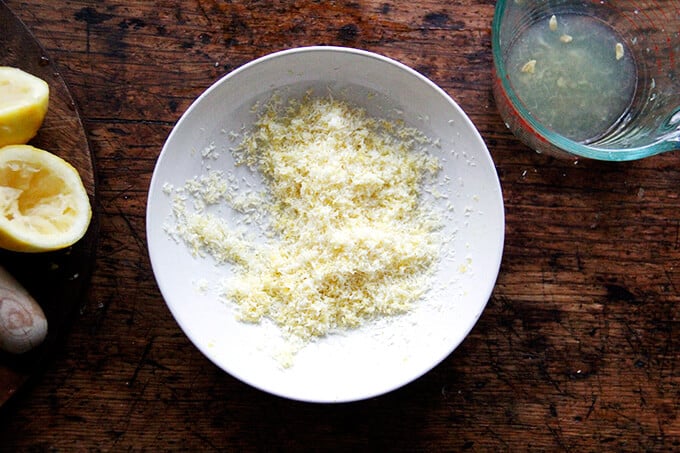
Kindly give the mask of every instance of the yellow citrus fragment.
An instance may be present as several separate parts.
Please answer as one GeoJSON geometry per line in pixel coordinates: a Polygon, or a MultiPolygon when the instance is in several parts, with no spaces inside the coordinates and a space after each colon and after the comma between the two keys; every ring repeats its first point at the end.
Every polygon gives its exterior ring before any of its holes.
{"type": "Polygon", "coordinates": [[[532,59],[533,60],[530,60],[522,66],[521,70],[522,71],[520,72],[533,74],[535,71],[536,64],[536,60],[532,59]]]}
{"type": "Polygon", "coordinates": [[[618,42],[617,42],[615,46],[615,54],[616,60],[620,60],[624,55],[624,48],[622,44],[618,42]]]}
{"type": "Polygon", "coordinates": [[[34,137],[42,124],[48,108],[49,98],[49,85],[43,80],[15,67],[0,66],[0,146],[15,144],[24,144],[34,137]]]}
{"type": "Polygon", "coordinates": [[[47,151],[27,145],[8,145],[0,149],[0,248],[21,252],[41,252],[61,249],[70,246],[83,237],[87,230],[91,219],[92,213],[88,196],[78,172],[73,166],[61,158],[47,151]]]}

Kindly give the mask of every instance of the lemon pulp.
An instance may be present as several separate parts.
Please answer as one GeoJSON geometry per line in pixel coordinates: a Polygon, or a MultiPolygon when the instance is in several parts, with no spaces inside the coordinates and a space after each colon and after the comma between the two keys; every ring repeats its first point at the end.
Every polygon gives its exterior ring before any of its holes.
{"type": "Polygon", "coordinates": [[[28,145],[8,145],[0,149],[0,247],[10,250],[24,252],[40,252],[60,249],[72,245],[85,235],[91,219],[91,208],[88,196],[77,170],[67,162],[54,154],[28,145]]]}

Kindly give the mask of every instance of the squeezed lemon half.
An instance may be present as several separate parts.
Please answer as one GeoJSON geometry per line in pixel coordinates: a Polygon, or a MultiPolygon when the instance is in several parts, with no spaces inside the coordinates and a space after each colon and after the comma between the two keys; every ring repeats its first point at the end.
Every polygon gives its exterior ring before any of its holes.
{"type": "Polygon", "coordinates": [[[49,85],[43,80],[15,67],[0,66],[0,146],[26,143],[35,136],[43,122],[48,108],[49,98],[49,85]]]}
{"type": "Polygon", "coordinates": [[[83,237],[88,228],[92,214],[89,198],[77,170],[63,159],[47,151],[27,145],[8,145],[0,149],[0,247],[17,252],[42,252],[61,249],[70,246],[83,237]]]}

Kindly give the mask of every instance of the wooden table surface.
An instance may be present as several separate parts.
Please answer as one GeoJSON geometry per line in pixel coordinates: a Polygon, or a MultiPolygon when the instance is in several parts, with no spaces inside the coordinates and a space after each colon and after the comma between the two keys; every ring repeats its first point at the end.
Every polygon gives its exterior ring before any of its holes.
{"type": "Polygon", "coordinates": [[[54,60],[79,107],[96,163],[100,235],[90,288],[69,332],[41,374],[0,411],[0,449],[24,451],[151,450],[343,450],[358,448],[434,451],[604,451],[666,451],[680,448],[680,189],[680,155],[674,152],[630,163],[564,162],[533,152],[518,142],[500,120],[491,91],[491,23],[495,2],[490,0],[344,1],[179,1],[175,0],[29,1],[9,0],[5,3],[24,21],[54,60]],[[483,315],[463,344],[427,375],[389,394],[356,403],[321,405],[284,400],[247,386],[214,366],[189,342],[168,311],[154,280],[147,253],[145,227],[147,191],[156,159],[170,130],[191,101],[218,78],[252,59],[274,51],[311,44],[351,46],[381,53],[413,67],[441,86],[459,103],[479,129],[495,161],[503,189],[506,214],[506,246],[497,285],[483,315]]]}

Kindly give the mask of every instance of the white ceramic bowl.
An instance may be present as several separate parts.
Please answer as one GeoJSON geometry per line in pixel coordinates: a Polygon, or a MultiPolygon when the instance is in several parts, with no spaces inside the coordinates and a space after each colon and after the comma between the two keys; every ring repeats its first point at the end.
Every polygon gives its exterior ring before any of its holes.
{"type": "Polygon", "coordinates": [[[186,111],[169,136],[161,152],[151,181],[147,210],[147,232],[149,252],[154,274],[166,303],[183,331],[202,353],[228,373],[260,390],[291,399],[313,402],[345,402],[369,398],[394,390],[416,379],[448,357],[475,325],[493,290],[500,265],[504,239],[504,210],[500,185],[492,159],[478,131],[458,105],[439,87],[407,66],[374,53],[339,47],[308,47],[274,53],[240,67],[211,86],[186,111]],[[452,207],[444,232],[450,239],[447,252],[452,258],[441,262],[435,276],[435,292],[407,314],[369,323],[358,329],[324,337],[304,347],[294,358],[293,366],[285,369],[272,353],[281,338],[274,323],[248,324],[235,320],[235,309],[213,290],[201,290],[199,282],[216,282],[229,271],[229,266],[217,266],[211,258],[196,258],[163,230],[172,219],[171,199],[164,189],[166,182],[176,187],[210,167],[228,171],[249,172],[240,167],[235,169],[225,132],[249,127],[254,120],[253,105],[270,97],[275,90],[297,97],[310,89],[365,107],[370,115],[381,117],[396,115],[440,143],[429,150],[442,161],[441,187],[452,207]],[[213,146],[222,151],[217,159],[205,159],[199,151],[213,146]]]}

